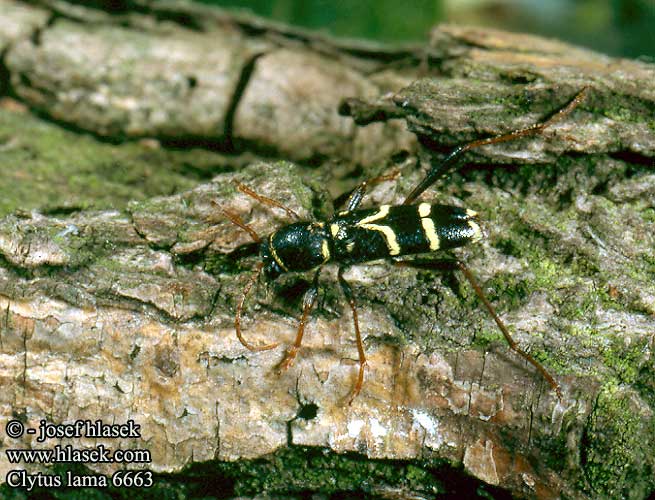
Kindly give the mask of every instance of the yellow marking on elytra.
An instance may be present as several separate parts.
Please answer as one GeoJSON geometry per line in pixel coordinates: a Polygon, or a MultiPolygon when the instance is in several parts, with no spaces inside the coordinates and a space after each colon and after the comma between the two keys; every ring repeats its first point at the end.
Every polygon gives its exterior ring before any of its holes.
{"type": "Polygon", "coordinates": [[[354,249],[355,245],[354,242],[350,242],[346,244],[346,248],[347,252],[351,253],[354,249]]]}
{"type": "Polygon", "coordinates": [[[330,226],[330,230],[333,237],[336,238],[338,233],[339,233],[340,228],[338,224],[334,223],[333,222],[330,226]]]}
{"type": "Polygon", "coordinates": [[[399,255],[401,250],[397,240],[395,232],[388,226],[373,224],[371,223],[385,218],[388,215],[390,206],[388,205],[381,205],[379,211],[357,222],[356,225],[364,228],[382,233],[390,255],[399,255]]]}
{"type": "Polygon", "coordinates": [[[440,247],[440,240],[435,228],[434,221],[429,217],[431,213],[431,205],[428,203],[421,203],[418,207],[418,212],[425,237],[429,240],[429,247],[431,251],[437,251],[440,247]]]}
{"type": "Polygon", "coordinates": [[[429,218],[421,218],[421,224],[425,235],[429,242],[429,247],[431,251],[437,251],[440,247],[440,240],[438,235],[435,229],[434,222],[429,218]]]}
{"type": "Polygon", "coordinates": [[[384,218],[389,214],[390,205],[386,204],[380,206],[378,212],[375,213],[357,222],[357,225],[363,226],[384,218]]]}
{"type": "Polygon", "coordinates": [[[328,243],[326,239],[323,239],[321,248],[321,252],[323,257],[323,263],[326,263],[330,258],[330,253],[328,243]]]}
{"type": "Polygon", "coordinates": [[[473,237],[472,235],[471,240],[472,242],[476,242],[482,240],[484,236],[482,231],[478,223],[472,220],[468,220],[470,221],[467,221],[469,226],[473,232],[473,237]]]}
{"type": "Polygon", "coordinates": [[[478,213],[475,211],[467,208],[465,212],[467,216],[472,217],[477,217],[478,213]]]}
{"type": "Polygon", "coordinates": [[[277,254],[274,247],[273,242],[273,237],[275,233],[272,233],[269,237],[269,247],[272,256],[276,262],[280,267],[283,271],[288,272],[288,269],[283,263],[277,254]]]}
{"type": "Polygon", "coordinates": [[[431,205],[428,203],[421,203],[418,207],[418,211],[419,215],[421,218],[428,217],[430,217],[429,216],[431,212],[431,205]]]}

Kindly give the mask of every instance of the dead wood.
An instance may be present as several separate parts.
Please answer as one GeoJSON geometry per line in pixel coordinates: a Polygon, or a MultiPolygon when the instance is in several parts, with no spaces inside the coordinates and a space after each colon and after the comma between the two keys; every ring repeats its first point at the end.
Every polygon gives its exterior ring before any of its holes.
{"type": "MultiPolygon", "coordinates": [[[[151,471],[177,472],[187,465],[209,463],[232,488],[227,494],[357,491],[403,498],[429,497],[448,485],[444,462],[519,497],[644,498],[653,488],[655,279],[655,66],[641,62],[614,59],[552,40],[471,28],[439,26],[423,46],[390,47],[332,39],[254,18],[175,2],[125,2],[124,11],[111,13],[62,1],[24,2],[0,0],[0,90],[0,165],[6,178],[0,233],[0,366],[2,422],[17,419],[34,428],[42,418],[55,425],[82,419],[141,424],[141,438],[105,440],[107,448],[144,448],[152,453],[151,471]],[[237,341],[233,327],[234,308],[256,260],[234,253],[249,237],[220,215],[215,204],[239,213],[261,236],[288,222],[284,212],[263,207],[233,187],[234,179],[283,202],[304,218],[326,218],[334,208],[327,191],[341,195],[357,181],[392,169],[401,170],[401,180],[378,185],[364,203],[400,203],[431,162],[438,162],[453,145],[535,124],[559,109],[585,85],[590,94],[574,113],[539,136],[470,152],[464,169],[428,191],[422,198],[477,210],[489,237],[481,244],[456,252],[474,271],[519,342],[552,372],[565,393],[561,402],[533,369],[512,354],[462,278],[393,267],[387,261],[352,267],[347,276],[355,289],[369,362],[363,392],[350,407],[343,404],[358,372],[351,316],[336,284],[336,270],[326,265],[320,301],[298,359],[288,373],[275,374],[285,350],[249,353],[237,341]],[[298,471],[312,461],[324,469],[310,478],[298,471]]],[[[246,308],[245,333],[252,342],[291,344],[307,277],[292,275],[256,288],[246,308]]],[[[2,437],[1,475],[18,467],[7,462],[6,448],[44,448],[34,436],[2,437]]],[[[111,473],[122,464],[86,464],[96,472],[111,473]]],[[[63,440],[76,447],[97,446],[98,440],[63,440]]]]}

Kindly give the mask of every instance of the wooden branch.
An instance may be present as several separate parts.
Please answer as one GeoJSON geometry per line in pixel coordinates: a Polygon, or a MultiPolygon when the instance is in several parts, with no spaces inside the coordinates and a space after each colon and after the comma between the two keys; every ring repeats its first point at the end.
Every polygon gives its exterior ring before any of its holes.
{"type": "MultiPolygon", "coordinates": [[[[208,461],[233,481],[234,494],[334,492],[335,476],[371,495],[394,491],[430,497],[448,478],[434,466],[440,460],[519,497],[557,498],[644,497],[654,488],[654,448],[655,222],[655,66],[613,58],[535,37],[451,26],[438,27],[424,46],[390,47],[336,40],[246,16],[174,2],[133,2],[119,15],[61,1],[24,3],[0,0],[0,75],[5,75],[0,110],[0,162],[11,187],[0,207],[0,367],[2,423],[17,419],[36,429],[41,418],[55,425],[81,419],[139,423],[142,437],[104,440],[108,449],[142,448],[152,453],[151,471],[171,472],[208,461]],[[364,204],[400,203],[432,163],[456,144],[528,126],[553,114],[586,84],[590,95],[571,115],[539,136],[471,151],[463,169],[424,194],[423,199],[477,210],[488,236],[482,244],[459,251],[522,347],[540,360],[561,384],[564,396],[560,402],[533,368],[514,356],[464,280],[452,273],[438,274],[395,267],[384,261],[353,267],[345,276],[353,286],[369,363],[362,392],[349,407],[344,402],[357,377],[358,359],[349,309],[337,286],[336,269],[327,265],[321,276],[321,295],[295,364],[280,376],[276,370],[285,349],[250,353],[236,340],[234,309],[258,259],[237,253],[250,237],[219,214],[216,204],[238,214],[262,237],[289,221],[284,211],[265,207],[234,187],[235,178],[261,195],[280,200],[304,219],[328,217],[333,208],[325,187],[342,194],[353,172],[361,179],[400,168],[400,181],[380,183],[366,196],[364,204]],[[331,465],[351,460],[340,475],[326,466],[314,483],[275,468],[284,456],[307,459],[315,449],[324,448],[331,465]],[[361,453],[374,480],[364,482],[354,460],[343,452],[361,453]],[[392,466],[375,459],[394,459],[396,484],[370,471],[392,466]],[[265,473],[247,460],[271,456],[265,473]]],[[[254,344],[292,343],[308,276],[290,275],[255,287],[244,310],[244,333],[254,344]]],[[[0,440],[0,478],[16,468],[42,468],[8,463],[5,449],[54,447],[28,435],[0,440]]],[[[125,464],[87,464],[95,472],[110,474],[125,464]]],[[[97,439],[62,440],[78,448],[99,445],[97,439]]]]}

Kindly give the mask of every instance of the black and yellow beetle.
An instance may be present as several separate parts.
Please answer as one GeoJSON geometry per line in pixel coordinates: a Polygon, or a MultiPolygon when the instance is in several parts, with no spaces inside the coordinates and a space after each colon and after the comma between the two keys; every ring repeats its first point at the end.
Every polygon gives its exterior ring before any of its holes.
{"type": "MultiPolygon", "coordinates": [[[[456,268],[462,272],[502,332],[511,349],[535,367],[561,398],[559,385],[543,366],[525,351],[519,348],[467,267],[457,260],[432,260],[428,259],[396,260],[402,256],[431,253],[464,245],[484,238],[475,211],[452,206],[424,203],[414,204],[418,197],[438,179],[453,171],[459,158],[467,151],[484,145],[495,144],[538,133],[568,114],[583,100],[588,90],[585,86],[567,105],[545,121],[508,134],[470,142],[453,150],[442,163],[433,167],[399,206],[386,205],[365,209],[358,209],[368,185],[395,178],[397,174],[384,175],[363,183],[356,187],[348,198],[345,210],[336,212],[330,219],[323,221],[298,221],[280,228],[263,239],[234,213],[223,209],[223,213],[235,224],[247,231],[259,247],[260,262],[243,292],[235,314],[235,328],[239,340],[249,350],[258,351],[276,348],[278,343],[255,347],[244,339],[241,327],[241,317],[245,300],[250,290],[262,272],[266,280],[271,281],[284,273],[316,270],[312,284],[303,296],[303,309],[295,342],[289,349],[280,367],[285,370],[292,364],[300,347],[309,313],[316,302],[318,291],[318,277],[323,264],[334,263],[339,265],[338,280],[352,310],[359,357],[358,379],[349,397],[350,402],[360,391],[363,384],[366,359],[358,321],[357,310],[352,290],[343,275],[348,266],[380,259],[392,259],[396,265],[432,269],[456,268]]],[[[297,214],[275,200],[259,195],[243,184],[237,183],[239,190],[265,204],[284,209],[291,216],[297,219],[297,214]]]]}

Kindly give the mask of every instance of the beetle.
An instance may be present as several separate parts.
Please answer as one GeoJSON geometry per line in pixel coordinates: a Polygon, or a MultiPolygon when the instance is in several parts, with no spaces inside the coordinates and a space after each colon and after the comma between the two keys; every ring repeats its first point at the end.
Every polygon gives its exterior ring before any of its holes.
{"type": "Polygon", "coordinates": [[[453,206],[425,203],[415,203],[420,195],[439,179],[455,170],[458,161],[465,152],[485,145],[496,144],[539,133],[572,112],[588,94],[588,87],[584,87],[569,103],[544,121],[510,133],[470,142],[456,148],[439,164],[433,166],[400,205],[383,205],[371,208],[358,208],[368,187],[379,182],[396,179],[397,173],[383,175],[361,183],[350,193],[344,210],[338,211],[329,219],[321,221],[301,221],[297,214],[276,200],[260,195],[241,183],[236,182],[239,190],[266,205],[283,209],[297,221],[279,228],[263,239],[236,214],[224,208],[220,209],[230,221],[248,232],[258,247],[260,261],[242,293],[235,315],[235,331],[242,345],[253,352],[276,348],[277,343],[260,346],[252,345],[244,338],[241,323],[244,303],[252,287],[262,273],[266,281],[272,281],[285,273],[315,271],[312,283],[303,296],[302,313],[295,340],[280,365],[280,369],[285,370],[291,366],[301,345],[309,314],[317,299],[319,274],[325,264],[334,263],[339,265],[338,280],[352,312],[359,358],[359,368],[357,381],[348,398],[350,403],[359,393],[363,385],[366,361],[355,300],[351,287],[344,277],[345,270],[351,265],[382,259],[392,260],[395,265],[428,269],[456,269],[461,271],[503,334],[510,348],[537,369],[561,400],[561,391],[558,383],[538,361],[519,347],[487,298],[468,267],[456,259],[444,260],[425,259],[399,260],[403,256],[432,253],[480,241],[484,235],[474,211],[453,206]]]}

